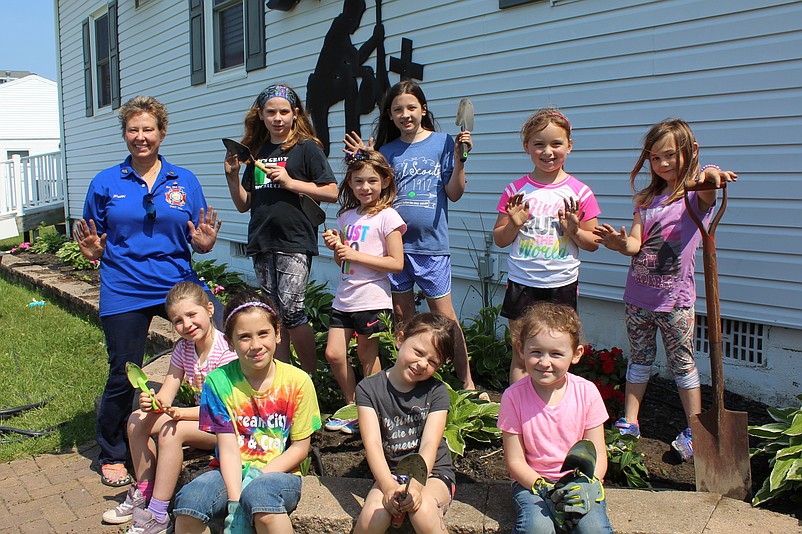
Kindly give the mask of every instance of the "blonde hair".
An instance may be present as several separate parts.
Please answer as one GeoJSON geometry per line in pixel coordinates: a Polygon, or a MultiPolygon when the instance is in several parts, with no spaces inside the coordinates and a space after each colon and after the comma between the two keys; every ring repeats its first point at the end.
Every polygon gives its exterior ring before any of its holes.
{"type": "Polygon", "coordinates": [[[517,330],[514,334],[514,342],[521,353],[526,340],[546,330],[568,334],[571,339],[572,348],[575,352],[580,344],[580,337],[582,325],[577,313],[571,306],[544,301],[534,304],[528,308],[517,322],[517,330]]]}
{"type": "Polygon", "coordinates": [[[687,123],[681,119],[671,118],[652,126],[645,136],[641,153],[630,175],[630,185],[635,193],[633,198],[636,205],[644,207],[649,206],[654,198],[667,186],[667,182],[657,174],[650,164],[651,181],[647,187],[639,191],[635,187],[635,181],[644,164],[649,160],[652,147],[662,138],[667,135],[673,136],[677,149],[677,181],[674,189],[664,204],[669,204],[683,197],[684,185],[687,180],[696,176],[700,171],[696,141],[693,133],[687,123]]]}
{"type": "Polygon", "coordinates": [[[520,133],[522,142],[526,143],[529,137],[534,133],[542,130],[552,123],[565,130],[568,139],[570,140],[572,131],[570,123],[565,115],[556,107],[548,107],[535,111],[524,124],[520,133]]]}
{"type": "Polygon", "coordinates": [[[136,96],[129,100],[118,109],[118,117],[121,123],[121,128],[124,136],[128,121],[133,115],[143,113],[153,116],[156,120],[158,129],[162,135],[166,135],[168,120],[168,113],[166,107],[154,98],[150,96],[136,96]]]}
{"type": "Polygon", "coordinates": [[[196,283],[184,281],[178,283],[170,289],[166,296],[165,303],[165,309],[169,309],[180,301],[185,300],[189,300],[198,305],[205,308],[211,302],[207,294],[201,286],[196,283]]]}
{"type": "Polygon", "coordinates": [[[388,180],[388,185],[382,188],[378,202],[367,211],[366,215],[374,215],[391,206],[396,199],[397,187],[394,177],[394,171],[380,151],[359,149],[355,154],[346,156],[346,176],[339,186],[339,201],[341,205],[337,216],[351,209],[358,209],[362,205],[350,185],[351,174],[368,166],[383,181],[388,180]]]}

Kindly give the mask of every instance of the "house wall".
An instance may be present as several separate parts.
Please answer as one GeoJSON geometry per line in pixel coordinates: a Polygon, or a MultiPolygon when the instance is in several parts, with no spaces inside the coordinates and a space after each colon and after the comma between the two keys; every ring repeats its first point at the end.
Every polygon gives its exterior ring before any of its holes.
{"type": "Polygon", "coordinates": [[[58,151],[60,147],[59,118],[57,99],[57,83],[36,75],[32,75],[5,83],[0,85],[0,161],[6,160],[8,151],[17,151],[28,150],[30,156],[58,151]]]}
{"type": "MultiPolygon", "coordinates": [[[[802,270],[798,269],[802,245],[799,210],[802,205],[802,45],[802,1],[738,0],[711,2],[702,0],[540,1],[500,11],[493,0],[392,0],[382,2],[387,55],[398,57],[403,37],[413,40],[413,61],[424,65],[423,88],[442,130],[455,134],[454,116],[460,96],[470,96],[476,109],[475,147],[468,162],[468,193],[451,208],[450,225],[454,270],[454,302],[463,315],[471,316],[482,303],[475,261],[477,249],[481,255],[496,218],[495,207],[504,185],[532,169],[518,137],[520,126],[535,108],[557,104],[574,124],[574,149],[565,168],[593,188],[602,209],[602,220],[617,227],[630,224],[632,213],[628,177],[647,127],[668,116],[680,116],[692,125],[701,147],[701,161],[736,170],[740,181],[730,188],[730,203],[717,235],[722,316],[768,324],[768,356],[760,368],[726,365],[727,385],[766,400],[788,399],[802,391],[794,379],[802,337],[802,270]]],[[[252,272],[249,260],[231,255],[236,243],[245,243],[248,217],[232,208],[222,171],[223,148],[218,138],[241,136],[244,113],[256,94],[271,81],[288,83],[304,95],[308,75],[314,69],[326,30],[343,5],[339,0],[304,1],[287,13],[267,10],[266,20],[268,68],[197,86],[190,86],[187,2],[151,2],[137,9],[132,0],[119,0],[119,41],[122,101],[141,93],[153,94],[170,109],[170,128],[161,151],[173,162],[190,168],[201,178],[207,197],[225,220],[214,255],[246,273],[252,272]]],[[[109,110],[84,117],[80,22],[102,3],[60,0],[61,62],[70,214],[80,213],[86,188],[95,173],[126,156],[117,120],[109,110]]],[[[581,307],[589,342],[626,347],[621,300],[628,261],[623,256],[604,250],[582,256],[581,307]]],[[[332,167],[341,175],[338,140],[345,134],[342,102],[331,109],[332,167]]],[[[375,10],[372,1],[351,41],[358,47],[372,35],[375,10]]],[[[317,279],[336,280],[336,270],[324,246],[312,272],[317,279]]],[[[506,251],[488,247],[498,275],[504,275],[506,251]]],[[[698,312],[706,311],[700,265],[698,312]]],[[[375,114],[362,118],[363,134],[368,132],[375,114]]],[[[495,285],[497,303],[504,290],[495,285]]]]}

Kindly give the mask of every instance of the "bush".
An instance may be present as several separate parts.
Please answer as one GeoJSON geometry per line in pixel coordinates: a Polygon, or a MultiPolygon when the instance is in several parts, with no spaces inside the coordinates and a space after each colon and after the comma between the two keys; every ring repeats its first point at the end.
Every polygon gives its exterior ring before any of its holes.
{"type": "Polygon", "coordinates": [[[501,305],[480,308],[478,317],[466,319],[462,326],[470,356],[473,375],[476,381],[500,391],[504,389],[509,379],[509,371],[512,355],[510,330],[508,326],[503,324],[499,326],[499,317],[501,305]]]}
{"type": "Polygon", "coordinates": [[[479,400],[477,391],[456,391],[446,383],[450,398],[450,406],[445,428],[444,436],[452,456],[463,456],[467,444],[471,442],[488,444],[501,438],[501,432],[497,425],[500,403],[479,400]]]}
{"type": "Polygon", "coordinates": [[[619,484],[623,484],[629,487],[642,488],[648,487],[648,471],[645,465],[643,453],[636,450],[638,438],[631,435],[621,435],[617,428],[605,429],[605,438],[608,461],[608,467],[606,478],[619,484]]]}
{"type": "Polygon", "coordinates": [[[586,345],[584,354],[579,362],[571,366],[571,372],[592,382],[596,385],[605,403],[610,416],[613,420],[623,409],[627,362],[622,350],[616,347],[609,350],[605,349],[596,349],[590,345],[586,345]]]}
{"type": "Polygon", "coordinates": [[[85,257],[81,251],[77,241],[67,241],[60,247],[56,253],[56,255],[64,264],[69,265],[78,270],[99,269],[99,260],[93,260],[91,261],[85,257]]]}
{"type": "Polygon", "coordinates": [[[30,248],[30,251],[38,254],[51,253],[56,253],[68,239],[65,235],[61,234],[56,231],[45,231],[44,224],[40,225],[38,230],[39,234],[30,248]]]}
{"type": "MultiPolygon", "coordinates": [[[[802,504],[802,404],[798,407],[774,408],[768,408],[768,413],[775,422],[760,426],[750,426],[748,431],[750,435],[763,439],[756,448],[750,451],[750,456],[762,454],[770,455],[769,465],[772,469],[770,474],[752,500],[752,505],[757,506],[784,494],[789,494],[792,502],[802,504]]],[[[802,394],[796,397],[802,402],[802,394]]]]}

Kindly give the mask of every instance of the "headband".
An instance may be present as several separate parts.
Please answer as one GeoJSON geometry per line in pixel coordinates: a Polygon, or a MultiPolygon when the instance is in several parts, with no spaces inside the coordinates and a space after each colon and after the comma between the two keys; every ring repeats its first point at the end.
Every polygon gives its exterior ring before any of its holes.
{"type": "Polygon", "coordinates": [[[286,86],[282,85],[270,85],[259,94],[256,99],[255,104],[259,108],[261,109],[265,102],[270,99],[276,97],[283,98],[290,102],[291,106],[294,108],[298,107],[298,102],[293,90],[286,86]]]}
{"type": "Polygon", "coordinates": [[[358,149],[352,153],[347,151],[344,158],[347,165],[350,165],[354,163],[369,160],[371,154],[366,150],[358,149]]]}
{"type": "Polygon", "coordinates": [[[258,307],[262,308],[266,310],[270,313],[275,315],[276,313],[272,307],[262,302],[256,301],[250,301],[242,304],[236,307],[230,312],[225,321],[227,324],[235,314],[247,308],[252,307],[258,307]]]}
{"type": "Polygon", "coordinates": [[[544,116],[549,117],[553,117],[562,119],[568,126],[569,133],[571,132],[572,128],[570,121],[567,118],[564,114],[557,112],[554,112],[550,113],[544,114],[544,116]]]}

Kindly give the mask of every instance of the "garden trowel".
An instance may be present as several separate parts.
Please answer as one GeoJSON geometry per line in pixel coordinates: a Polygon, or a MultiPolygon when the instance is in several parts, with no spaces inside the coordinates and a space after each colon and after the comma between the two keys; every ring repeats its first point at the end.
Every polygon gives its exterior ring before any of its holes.
{"type": "MultiPolygon", "coordinates": [[[[126,363],[126,374],[129,381],[134,388],[137,388],[144,392],[150,393],[150,390],[147,386],[148,377],[144,371],[135,363],[130,361],[126,363]]],[[[160,410],[161,408],[155,396],[151,393],[152,404],[151,404],[154,411],[160,410]]]]}
{"type": "MultiPolygon", "coordinates": [[[[464,96],[459,102],[457,110],[455,124],[460,127],[460,131],[472,131],[474,127],[474,108],[470,99],[464,96]]],[[[467,161],[469,149],[464,144],[460,143],[459,146],[461,153],[459,158],[461,162],[467,161]]]]}
{"type": "MultiPolygon", "coordinates": [[[[266,174],[270,174],[270,168],[264,162],[253,157],[248,147],[230,138],[223,138],[222,141],[227,151],[232,154],[235,154],[241,163],[246,163],[253,162],[256,167],[266,174]]],[[[325,225],[326,213],[317,202],[307,195],[302,193],[298,193],[300,206],[301,209],[314,226],[325,225]]]]}
{"type": "MultiPolygon", "coordinates": [[[[403,475],[407,477],[407,481],[404,491],[400,497],[401,500],[405,499],[411,483],[413,479],[417,480],[421,485],[426,485],[428,471],[426,463],[422,456],[417,453],[410,453],[400,459],[394,471],[395,475],[403,475]]],[[[403,523],[407,513],[402,514],[399,518],[393,517],[391,524],[395,528],[399,528],[403,523]]]]}

